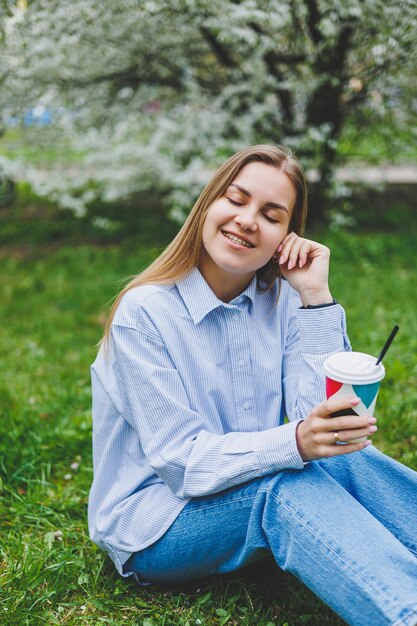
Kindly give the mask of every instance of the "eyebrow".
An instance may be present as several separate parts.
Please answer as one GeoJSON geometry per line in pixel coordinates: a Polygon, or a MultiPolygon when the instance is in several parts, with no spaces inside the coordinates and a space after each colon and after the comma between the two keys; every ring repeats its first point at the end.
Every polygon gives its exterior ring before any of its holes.
{"type": "MultiPolygon", "coordinates": [[[[287,213],[289,213],[288,209],[283,205],[279,203],[270,202],[266,202],[265,207],[266,207],[283,210],[287,213]]],[[[235,183],[231,183],[229,186],[237,188],[240,192],[249,198],[251,198],[252,194],[247,190],[240,186],[235,183]]]]}

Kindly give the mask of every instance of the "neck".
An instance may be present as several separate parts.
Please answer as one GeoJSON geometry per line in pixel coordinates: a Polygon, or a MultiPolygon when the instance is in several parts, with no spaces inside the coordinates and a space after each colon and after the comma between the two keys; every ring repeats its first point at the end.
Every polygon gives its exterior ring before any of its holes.
{"type": "Polygon", "coordinates": [[[216,296],[223,302],[228,303],[245,290],[251,281],[255,273],[255,271],[245,275],[227,273],[219,267],[213,264],[207,263],[203,257],[198,266],[200,272],[216,296]]]}

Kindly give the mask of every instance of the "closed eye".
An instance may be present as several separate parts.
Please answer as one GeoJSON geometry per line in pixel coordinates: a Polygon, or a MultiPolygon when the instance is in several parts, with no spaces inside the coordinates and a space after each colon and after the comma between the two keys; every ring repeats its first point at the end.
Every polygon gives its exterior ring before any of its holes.
{"type": "MultiPolygon", "coordinates": [[[[277,220],[264,213],[263,212],[263,216],[269,223],[276,224],[274,223],[279,223],[279,220],[277,220]]],[[[244,203],[237,202],[237,201],[230,198],[227,198],[227,199],[232,205],[241,207],[242,205],[243,207],[244,203]]]]}
{"type": "Polygon", "coordinates": [[[265,218],[268,222],[273,223],[279,223],[279,220],[277,220],[265,214],[264,215],[265,218]]]}

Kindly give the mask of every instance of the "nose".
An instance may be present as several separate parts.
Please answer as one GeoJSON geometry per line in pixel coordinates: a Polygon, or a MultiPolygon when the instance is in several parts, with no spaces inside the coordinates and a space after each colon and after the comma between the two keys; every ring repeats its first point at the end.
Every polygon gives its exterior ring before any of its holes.
{"type": "Polygon", "coordinates": [[[241,214],[236,215],[234,219],[236,224],[243,230],[249,230],[255,232],[257,228],[256,212],[249,209],[249,207],[246,207],[244,212],[240,213],[241,214]]]}

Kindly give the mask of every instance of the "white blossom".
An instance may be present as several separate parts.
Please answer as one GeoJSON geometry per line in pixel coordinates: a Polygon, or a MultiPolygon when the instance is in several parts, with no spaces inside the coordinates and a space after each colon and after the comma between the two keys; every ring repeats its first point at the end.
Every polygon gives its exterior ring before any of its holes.
{"type": "Polygon", "coordinates": [[[75,0],[69,4],[56,0],[32,0],[25,5],[4,2],[7,11],[0,12],[0,42],[3,50],[0,71],[0,110],[5,124],[32,111],[34,123],[50,112],[52,119],[50,127],[21,127],[28,142],[41,148],[53,147],[58,157],[53,164],[34,162],[22,157],[13,162],[0,157],[0,165],[17,178],[26,179],[39,192],[82,215],[95,197],[111,202],[139,192],[162,187],[170,213],[180,220],[185,216],[208,173],[237,149],[253,143],[286,143],[302,156],[306,165],[321,172],[332,167],[328,153],[336,154],[338,138],[344,122],[353,106],[367,107],[382,116],[395,98],[408,106],[401,106],[402,122],[407,123],[407,111],[412,111],[415,95],[405,77],[413,65],[412,49],[417,25],[415,1],[352,0],[343,4],[338,0],[240,0],[75,0]],[[334,97],[339,118],[334,118],[334,106],[327,107],[334,97]],[[382,101],[378,105],[374,93],[379,93],[382,101]]]}

